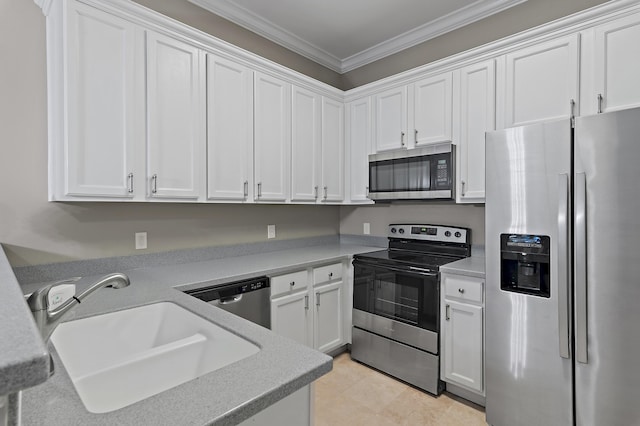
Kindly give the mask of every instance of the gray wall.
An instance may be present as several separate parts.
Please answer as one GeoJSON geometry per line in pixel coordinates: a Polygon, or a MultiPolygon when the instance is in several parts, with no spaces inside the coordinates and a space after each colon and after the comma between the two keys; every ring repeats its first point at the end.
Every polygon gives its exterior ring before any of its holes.
{"type": "Polygon", "coordinates": [[[277,239],[286,239],[338,234],[339,225],[339,207],[317,206],[220,205],[95,203],[47,203],[47,131],[45,19],[38,7],[31,0],[0,0],[0,52],[2,59],[0,75],[0,241],[7,251],[12,266],[19,266],[158,251],[259,241],[266,240],[266,224],[277,224],[277,239]],[[134,250],[135,231],[148,231],[149,251],[134,250]]]}
{"type": "Polygon", "coordinates": [[[341,89],[347,90],[453,55],[485,44],[588,8],[605,2],[608,0],[527,0],[526,2],[489,17],[382,59],[349,72],[342,75],[341,89]]]}
{"type": "Polygon", "coordinates": [[[341,75],[306,58],[243,28],[229,21],[211,13],[185,0],[133,0],[138,3],[172,18],[185,23],[193,27],[268,59],[340,89],[342,80],[341,75]]]}
{"type": "Polygon", "coordinates": [[[457,205],[427,202],[429,203],[408,203],[378,204],[370,206],[342,206],[340,212],[340,234],[363,235],[363,223],[370,223],[371,236],[387,236],[387,226],[392,223],[408,223],[454,225],[466,227],[472,229],[472,244],[484,246],[485,233],[484,228],[484,205],[457,205]]]}

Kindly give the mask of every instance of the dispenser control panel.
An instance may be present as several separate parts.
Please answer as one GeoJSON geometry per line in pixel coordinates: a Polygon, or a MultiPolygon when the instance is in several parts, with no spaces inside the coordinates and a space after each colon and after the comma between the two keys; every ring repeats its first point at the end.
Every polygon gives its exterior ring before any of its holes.
{"type": "Polygon", "coordinates": [[[519,234],[501,234],[501,290],[549,298],[551,294],[550,281],[550,237],[545,235],[519,234]]]}

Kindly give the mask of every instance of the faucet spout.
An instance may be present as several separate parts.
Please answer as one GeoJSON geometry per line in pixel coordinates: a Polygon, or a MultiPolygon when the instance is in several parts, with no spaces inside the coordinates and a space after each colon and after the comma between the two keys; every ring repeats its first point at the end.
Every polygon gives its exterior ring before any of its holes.
{"type": "Polygon", "coordinates": [[[49,312],[48,293],[54,286],[48,285],[36,291],[27,299],[27,303],[34,317],[37,326],[41,333],[43,339],[46,344],[54,330],[65,314],[84,299],[97,290],[104,287],[110,287],[118,289],[128,286],[130,283],[128,276],[122,273],[114,273],[101,278],[79,295],[69,299],[59,307],[49,312]]]}

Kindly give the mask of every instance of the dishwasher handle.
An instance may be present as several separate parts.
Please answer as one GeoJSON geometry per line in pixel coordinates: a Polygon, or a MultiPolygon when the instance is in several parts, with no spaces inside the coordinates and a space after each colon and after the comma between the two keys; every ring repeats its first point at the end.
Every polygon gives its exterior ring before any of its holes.
{"type": "Polygon", "coordinates": [[[224,305],[236,303],[242,300],[242,294],[238,294],[233,296],[228,297],[224,297],[219,299],[219,303],[220,305],[224,305]]]}

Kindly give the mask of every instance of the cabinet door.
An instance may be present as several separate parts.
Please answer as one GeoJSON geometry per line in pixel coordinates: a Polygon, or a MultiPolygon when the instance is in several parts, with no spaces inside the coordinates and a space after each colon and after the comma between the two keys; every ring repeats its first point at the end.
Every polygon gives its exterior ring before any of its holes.
{"type": "Polygon", "coordinates": [[[347,107],[348,111],[347,126],[348,146],[349,160],[348,158],[349,170],[349,198],[351,202],[358,202],[362,201],[373,202],[368,198],[369,182],[368,155],[372,153],[371,146],[371,97],[366,98],[349,103],[347,107]]]}
{"type": "Polygon", "coordinates": [[[289,194],[290,168],[291,120],[291,84],[268,75],[255,72],[254,112],[255,128],[254,135],[255,199],[259,201],[287,201],[289,194]]]}
{"type": "Polygon", "coordinates": [[[413,121],[413,126],[408,126],[412,134],[413,141],[416,146],[452,140],[452,72],[442,74],[427,78],[412,84],[413,98],[413,111],[409,113],[413,121]]]}
{"type": "Polygon", "coordinates": [[[312,321],[308,291],[305,291],[272,299],[271,304],[271,328],[273,332],[289,338],[303,344],[311,347],[313,343],[311,337],[312,330],[310,326],[312,321]]]}
{"type": "MultiPolygon", "coordinates": [[[[64,188],[59,188],[58,194],[124,198],[133,196],[134,163],[134,141],[135,97],[139,92],[134,86],[136,68],[134,46],[135,28],[133,24],[109,14],[78,3],[73,3],[68,13],[67,54],[67,80],[68,88],[66,124],[67,130],[64,152],[65,157],[58,166],[65,169],[64,188]]],[[[135,178],[142,180],[144,176],[136,174],[135,178]]]]}
{"type": "Polygon", "coordinates": [[[483,307],[465,304],[445,299],[444,317],[442,322],[443,326],[443,339],[444,343],[443,354],[443,368],[445,380],[458,384],[479,392],[483,392],[483,307]]]}
{"type": "Polygon", "coordinates": [[[459,82],[455,100],[457,104],[455,107],[457,119],[456,131],[457,155],[458,162],[457,197],[457,202],[484,202],[485,194],[485,132],[495,130],[495,66],[494,59],[462,68],[459,72],[459,82]]]}
{"type": "Polygon", "coordinates": [[[375,135],[376,151],[381,151],[406,147],[407,109],[407,86],[391,89],[378,94],[374,97],[375,101],[375,135]]]}
{"type": "Polygon", "coordinates": [[[293,86],[292,91],[292,107],[291,111],[292,121],[291,166],[291,201],[316,201],[319,196],[320,155],[321,133],[320,123],[321,119],[320,96],[310,91],[293,86]]]}
{"type": "Polygon", "coordinates": [[[640,85],[637,80],[640,75],[640,56],[637,51],[640,40],[640,13],[635,14],[595,28],[595,90],[591,98],[586,101],[595,103],[597,112],[604,112],[640,106],[640,85]]]}
{"type": "Polygon", "coordinates": [[[342,281],[332,283],[314,288],[315,309],[314,330],[315,343],[314,347],[319,351],[326,352],[336,348],[343,344],[344,340],[343,335],[343,309],[342,311],[343,288],[342,281]]]}
{"type": "Polygon", "coordinates": [[[155,197],[180,198],[197,198],[202,195],[205,179],[205,108],[204,53],[191,45],[150,31],[147,35],[147,75],[148,141],[147,145],[150,186],[150,196],[155,197]]]}
{"type": "Polygon", "coordinates": [[[245,201],[250,198],[253,168],[253,73],[250,69],[231,61],[208,54],[207,60],[207,155],[208,199],[245,201]]]}
{"type": "Polygon", "coordinates": [[[499,86],[497,127],[505,128],[570,117],[572,112],[572,101],[578,102],[579,50],[579,35],[575,34],[522,49],[505,55],[499,60],[499,71],[497,81],[502,82],[499,86]]]}
{"type": "Polygon", "coordinates": [[[328,99],[323,97],[322,102],[322,138],[321,149],[322,153],[321,157],[322,161],[322,201],[342,201],[344,198],[344,103],[328,99]]]}

